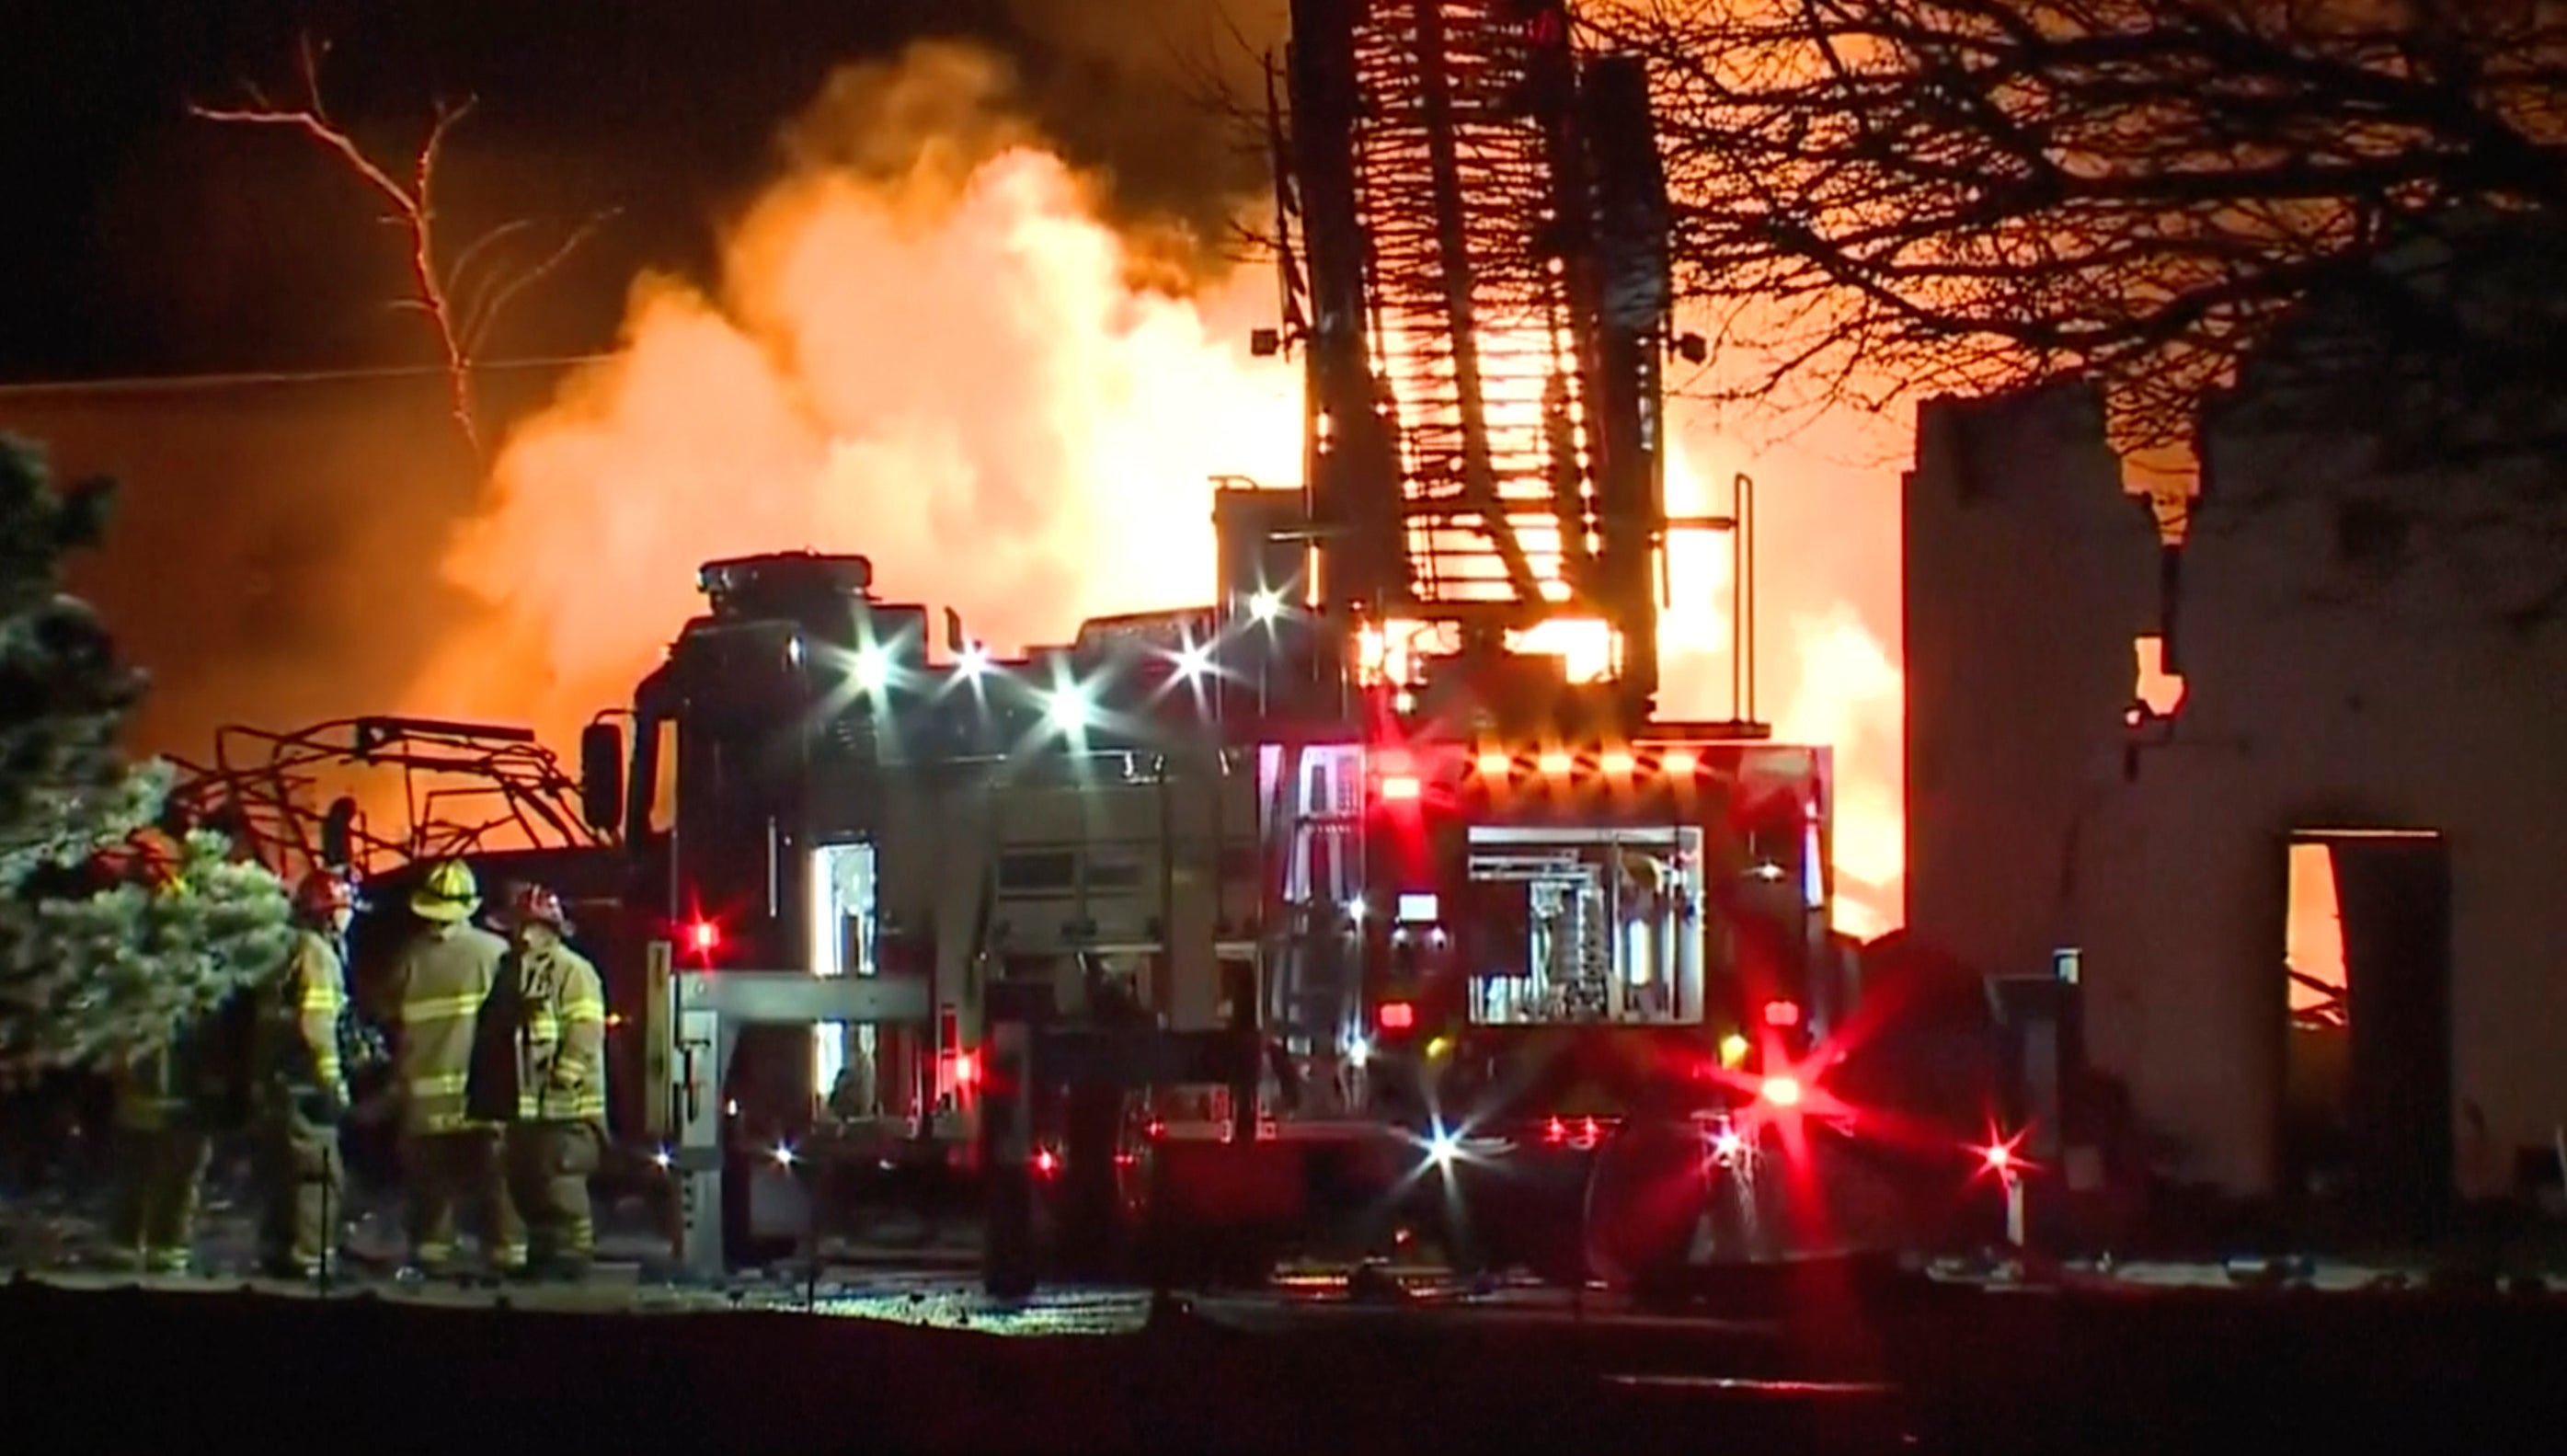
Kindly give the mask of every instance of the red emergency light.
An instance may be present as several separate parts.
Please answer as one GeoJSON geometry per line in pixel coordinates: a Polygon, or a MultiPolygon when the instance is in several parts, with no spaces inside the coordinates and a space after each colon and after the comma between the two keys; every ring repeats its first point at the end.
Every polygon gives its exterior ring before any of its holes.
{"type": "Polygon", "coordinates": [[[1410,774],[1399,774],[1381,778],[1379,786],[1379,795],[1385,802],[1414,802],[1422,796],[1422,786],[1419,778],[1410,774]]]}
{"type": "Polygon", "coordinates": [[[1805,1090],[1797,1078],[1787,1075],[1767,1076],[1760,1085],[1760,1097],[1766,1103],[1778,1108],[1796,1108],[1803,1100],[1805,1090]]]}
{"type": "Polygon", "coordinates": [[[967,1086],[974,1084],[978,1080],[979,1066],[976,1055],[968,1050],[956,1052],[954,1067],[955,1079],[958,1085],[967,1086]]]}
{"type": "Polygon", "coordinates": [[[1763,1011],[1765,1024],[1777,1027],[1791,1027],[1799,1024],[1802,1014],[1799,1004],[1786,1000],[1776,1000],[1766,1004],[1763,1011]]]}
{"type": "Polygon", "coordinates": [[[1377,1022],[1384,1031],[1403,1031],[1413,1028],[1415,1021],[1415,1007],[1406,1002],[1385,1002],[1377,1009],[1377,1022]]]}
{"type": "Polygon", "coordinates": [[[720,934],[718,926],[712,921],[700,919],[692,923],[687,929],[687,941],[691,950],[700,955],[709,954],[719,946],[720,934]]]}
{"type": "Polygon", "coordinates": [[[2010,1183],[2031,1170],[2019,1150],[2025,1134],[2020,1132],[2011,1137],[2004,1136],[1992,1129],[1988,1143],[1977,1149],[1981,1163],[1981,1172],[2010,1183]]]}

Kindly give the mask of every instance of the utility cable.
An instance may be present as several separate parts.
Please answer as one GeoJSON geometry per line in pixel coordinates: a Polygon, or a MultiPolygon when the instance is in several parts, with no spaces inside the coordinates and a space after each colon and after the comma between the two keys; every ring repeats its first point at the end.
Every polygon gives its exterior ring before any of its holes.
{"type": "MultiPolygon", "coordinates": [[[[144,376],[13,383],[0,383],[0,400],[111,393],[171,393],[416,378],[444,378],[448,372],[440,365],[421,365],[208,374],[144,376]]],[[[567,368],[610,361],[616,355],[602,353],[475,362],[467,367],[468,373],[567,368]]]]}

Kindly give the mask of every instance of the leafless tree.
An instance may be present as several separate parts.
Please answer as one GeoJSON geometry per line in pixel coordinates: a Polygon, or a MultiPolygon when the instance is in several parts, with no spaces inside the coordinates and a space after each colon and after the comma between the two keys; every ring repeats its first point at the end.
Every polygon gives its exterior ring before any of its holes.
{"type": "Polygon", "coordinates": [[[2476,276],[2491,222],[2513,229],[2567,212],[2567,4],[2544,0],[1600,0],[1584,17],[1607,43],[1646,54],[1660,94],[1660,134],[1680,217],[1673,249],[1683,297],[1712,316],[1722,354],[1711,390],[1724,398],[1865,403],[2089,377],[2107,387],[2120,443],[2140,448],[2188,443],[2200,406],[2328,299],[2351,309],[2383,353],[2476,385],[2538,383],[2552,402],[2567,392],[2567,366],[2541,330],[2461,302],[2453,276],[2476,276]]]}
{"type": "Polygon", "coordinates": [[[447,383],[451,418],[477,459],[484,454],[485,439],[471,386],[473,370],[501,313],[530,287],[552,273],[612,215],[595,213],[561,234],[550,250],[510,266],[509,246],[534,229],[529,219],[515,219],[490,227],[449,253],[440,224],[436,186],[448,135],[472,112],[474,101],[436,101],[428,130],[404,168],[377,160],[326,110],[319,72],[329,46],[306,35],[297,45],[298,98],[277,102],[256,86],[244,87],[243,104],[231,107],[188,106],[189,115],[212,122],[279,127],[297,131],[326,150],[389,205],[384,221],[402,230],[408,243],[412,294],[397,305],[423,313],[433,331],[447,383]]]}

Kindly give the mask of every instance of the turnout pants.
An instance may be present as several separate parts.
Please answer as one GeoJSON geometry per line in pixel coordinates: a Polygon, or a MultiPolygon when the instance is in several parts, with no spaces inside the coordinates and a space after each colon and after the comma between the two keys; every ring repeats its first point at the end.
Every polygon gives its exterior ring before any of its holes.
{"type": "Polygon", "coordinates": [[[337,1127],[315,1122],[290,1108],[267,1113],[258,1129],[255,1164],[261,1213],[259,1249],[263,1260],[308,1272],[338,1248],[344,1205],[344,1177],[337,1127]]]}
{"type": "Polygon", "coordinates": [[[525,1234],[500,1169],[500,1132],[494,1126],[410,1135],[404,1141],[407,1229],[413,1264],[431,1272],[450,1264],[455,1254],[458,1206],[489,1264],[500,1271],[521,1268],[526,1258],[525,1234]]]}
{"type": "Polygon", "coordinates": [[[594,1253],[594,1227],[588,1180],[603,1160],[599,1132],[589,1123],[545,1120],[510,1124],[504,1141],[509,1195],[529,1226],[531,1259],[538,1264],[585,1264],[594,1253]]]}
{"type": "Polygon", "coordinates": [[[116,1189],[108,1233],[122,1258],[143,1268],[163,1272],[182,1272],[188,1265],[203,1181],[210,1162],[211,1139],[204,1131],[188,1128],[129,1128],[120,1130],[116,1189]]]}

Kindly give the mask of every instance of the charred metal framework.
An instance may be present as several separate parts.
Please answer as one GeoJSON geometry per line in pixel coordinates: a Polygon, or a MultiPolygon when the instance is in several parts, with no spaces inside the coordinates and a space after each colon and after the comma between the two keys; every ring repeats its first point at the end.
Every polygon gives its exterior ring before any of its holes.
{"type": "Polygon", "coordinates": [[[397,717],[369,717],[329,722],[286,732],[235,725],[218,730],[211,763],[176,762],[181,774],[171,797],[173,827],[201,827],[223,831],[260,861],[284,873],[327,864],[373,877],[419,859],[477,855],[496,850],[587,848],[604,842],[580,818],[577,784],[527,728],[397,717]],[[363,776],[399,773],[404,811],[401,823],[378,830],[359,791],[363,776]]]}
{"type": "Polygon", "coordinates": [[[1577,55],[1561,0],[1293,0],[1287,108],[1276,106],[1273,125],[1287,338],[1308,352],[1307,506],[1319,556],[1316,604],[1363,620],[1415,622],[1447,638],[1443,652],[1484,659],[1505,652],[1508,635],[1564,618],[1602,621],[1614,638],[1622,719],[1647,719],[1657,686],[1655,631],[1659,560],[1666,532],[1659,367],[1672,299],[1665,253],[1667,206],[1638,60],[1577,55]]]}

